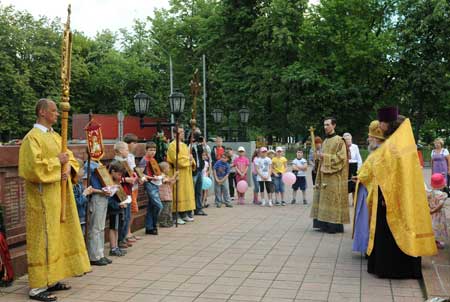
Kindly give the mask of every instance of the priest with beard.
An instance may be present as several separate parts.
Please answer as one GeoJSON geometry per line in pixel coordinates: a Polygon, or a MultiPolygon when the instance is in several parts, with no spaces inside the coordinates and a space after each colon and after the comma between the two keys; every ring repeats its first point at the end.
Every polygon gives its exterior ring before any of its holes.
{"type": "MultiPolygon", "coordinates": [[[[354,201],[355,207],[353,223],[354,223],[353,234],[353,242],[352,251],[366,254],[369,238],[369,216],[367,204],[368,189],[356,179],[356,187],[355,192],[356,200],[354,201]]],[[[385,139],[382,131],[379,127],[379,120],[374,120],[369,124],[368,143],[368,149],[370,153],[367,159],[370,163],[373,154],[381,145],[385,139]]]]}
{"type": "Polygon", "coordinates": [[[336,134],[335,130],[336,126],[336,119],[331,117],[324,120],[324,128],[326,137],[322,145],[322,149],[319,155],[319,164],[314,189],[313,201],[311,213],[313,220],[313,227],[328,233],[341,233],[344,231],[343,224],[348,224],[350,221],[349,216],[348,193],[348,150],[344,139],[336,134]]]}
{"type": "Polygon", "coordinates": [[[417,153],[410,120],[398,114],[398,107],[385,107],[378,111],[379,128],[381,129],[386,140],[366,161],[358,172],[358,179],[368,190],[367,204],[369,213],[369,238],[367,246],[368,264],[368,272],[382,278],[422,278],[421,256],[431,256],[437,253],[431,222],[431,217],[424,188],[424,180],[417,153]]]}

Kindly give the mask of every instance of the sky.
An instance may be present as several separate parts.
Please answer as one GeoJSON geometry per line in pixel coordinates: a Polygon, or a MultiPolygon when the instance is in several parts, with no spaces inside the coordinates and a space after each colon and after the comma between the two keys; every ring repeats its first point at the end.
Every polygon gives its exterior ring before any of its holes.
{"type": "Polygon", "coordinates": [[[115,31],[121,28],[131,28],[134,19],[143,19],[152,14],[155,8],[169,8],[169,0],[70,0],[0,0],[0,5],[12,5],[19,10],[26,10],[35,16],[46,16],[52,19],[59,16],[63,23],[67,17],[67,7],[70,2],[72,6],[71,23],[72,30],[77,30],[83,32],[90,37],[94,37],[97,32],[105,29],[109,29],[115,31]]]}

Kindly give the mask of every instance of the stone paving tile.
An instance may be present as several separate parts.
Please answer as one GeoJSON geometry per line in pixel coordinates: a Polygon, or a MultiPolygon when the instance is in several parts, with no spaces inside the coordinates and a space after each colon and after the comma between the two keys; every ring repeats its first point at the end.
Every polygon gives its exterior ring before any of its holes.
{"type": "MultiPolygon", "coordinates": [[[[105,267],[94,267],[92,273],[80,278],[73,278],[67,281],[76,289],[59,295],[59,301],[67,302],[104,301],[150,302],[154,301],[175,302],[179,301],[214,302],[229,301],[298,302],[302,301],[365,302],[416,302],[424,300],[421,286],[417,280],[393,280],[379,279],[367,273],[367,261],[360,254],[352,253],[350,227],[345,225],[345,233],[333,235],[320,233],[311,229],[310,206],[296,205],[268,208],[245,205],[227,209],[207,208],[209,217],[197,217],[195,222],[177,228],[161,229],[160,236],[145,236],[142,230],[136,232],[144,238],[131,247],[125,257],[114,258],[114,263],[105,267]]],[[[15,281],[13,288],[0,289],[0,302],[14,302],[29,301],[27,294],[28,285],[26,276],[15,281]]]]}
{"type": "Polygon", "coordinates": [[[140,294],[136,294],[136,295],[130,298],[127,302],[158,302],[162,300],[165,296],[156,295],[140,294]]]}

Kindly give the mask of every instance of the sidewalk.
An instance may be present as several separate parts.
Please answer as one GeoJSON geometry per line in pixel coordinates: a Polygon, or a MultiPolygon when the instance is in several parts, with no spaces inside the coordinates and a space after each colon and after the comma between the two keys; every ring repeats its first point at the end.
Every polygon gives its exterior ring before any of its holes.
{"type": "MultiPolygon", "coordinates": [[[[346,225],[344,234],[326,234],[311,230],[310,205],[304,206],[299,204],[268,208],[247,204],[242,206],[236,205],[232,208],[207,208],[208,217],[195,216],[196,221],[177,228],[160,229],[160,236],[142,235],[143,239],[130,248],[126,256],[114,259],[114,263],[105,267],[93,267],[93,272],[79,278],[71,278],[68,282],[74,288],[66,292],[58,292],[58,301],[70,302],[107,301],[149,302],[154,301],[174,302],[183,301],[210,302],[233,301],[274,301],[278,302],[297,301],[352,301],[375,302],[397,301],[420,302],[425,300],[424,293],[419,282],[415,280],[389,280],[377,279],[366,272],[366,260],[360,255],[351,252],[351,226],[346,225]]],[[[11,288],[0,288],[0,300],[9,302],[30,301],[27,296],[27,281],[25,277],[15,281],[11,288]]],[[[309,188],[308,194],[310,202],[312,192],[309,188]]],[[[246,196],[249,203],[251,191],[246,196]]]]}

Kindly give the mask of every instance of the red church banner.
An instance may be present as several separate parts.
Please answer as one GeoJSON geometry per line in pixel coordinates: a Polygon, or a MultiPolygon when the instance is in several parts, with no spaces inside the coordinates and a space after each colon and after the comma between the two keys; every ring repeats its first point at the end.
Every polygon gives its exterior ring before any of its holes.
{"type": "Polygon", "coordinates": [[[87,141],[88,149],[90,156],[93,160],[99,160],[103,157],[104,153],[103,138],[102,136],[101,125],[96,122],[92,120],[86,125],[85,129],[87,141]]]}

